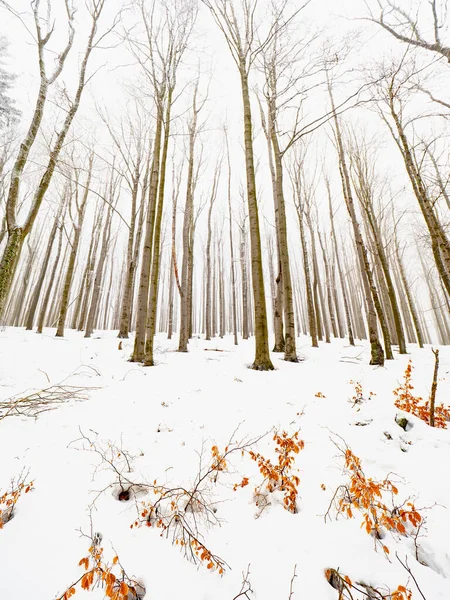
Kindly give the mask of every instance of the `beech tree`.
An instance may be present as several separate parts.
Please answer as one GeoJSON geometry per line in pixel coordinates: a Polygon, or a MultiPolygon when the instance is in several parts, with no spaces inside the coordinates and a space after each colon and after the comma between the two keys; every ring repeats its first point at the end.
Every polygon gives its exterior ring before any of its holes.
{"type": "Polygon", "coordinates": [[[398,346],[400,354],[406,354],[405,338],[399,306],[389,263],[385,242],[383,238],[380,226],[382,219],[375,212],[374,199],[376,182],[376,176],[373,166],[374,162],[369,155],[367,146],[362,139],[360,143],[353,134],[353,139],[350,159],[351,165],[353,186],[374,243],[374,259],[381,267],[383,280],[379,284],[385,283],[387,289],[388,299],[392,312],[398,346]]]}
{"type": "Polygon", "coordinates": [[[199,169],[202,161],[201,156],[196,159],[195,152],[200,128],[199,115],[206,101],[198,99],[198,79],[194,86],[191,114],[188,124],[187,176],[182,236],[182,246],[183,250],[182,261],[180,295],[180,323],[178,352],[187,352],[187,345],[192,333],[192,298],[195,228],[194,197],[199,175],[199,169]]]}
{"type": "Polygon", "coordinates": [[[263,41],[258,42],[256,34],[254,17],[259,0],[202,0],[210,11],[216,23],[223,35],[239,73],[242,95],[247,194],[251,250],[251,265],[254,309],[255,331],[255,357],[252,368],[258,370],[270,370],[274,369],[270,356],[268,340],[268,329],[262,261],[262,255],[254,161],[252,112],[250,99],[249,82],[250,71],[257,57],[272,38],[279,24],[272,26],[263,41]]]}
{"type": "Polygon", "coordinates": [[[64,335],[66,321],[75,268],[86,210],[87,202],[89,196],[94,160],[92,153],[88,165],[86,179],[84,185],[81,184],[81,169],[76,167],[73,170],[73,180],[71,179],[67,185],[68,203],[68,211],[72,224],[73,234],[69,242],[70,246],[69,260],[64,281],[64,286],[61,299],[61,304],[56,337],[63,337],[64,335]]]}
{"type": "Polygon", "coordinates": [[[423,167],[423,161],[418,158],[416,148],[410,139],[414,132],[414,120],[406,117],[406,107],[411,93],[409,82],[415,70],[414,65],[409,64],[403,60],[384,67],[381,76],[377,78],[377,95],[380,114],[388,128],[402,157],[406,172],[429,233],[433,255],[438,272],[448,295],[450,296],[450,240],[437,211],[437,206],[432,197],[424,176],[423,167]]]}
{"type": "MultiPolygon", "coordinates": [[[[370,364],[383,366],[385,355],[378,338],[377,325],[377,314],[380,319],[382,315],[381,303],[379,299],[369,261],[367,249],[363,239],[359,223],[357,219],[351,186],[349,173],[339,119],[335,107],[330,80],[328,80],[328,88],[334,120],[334,127],[343,194],[352,225],[356,251],[360,267],[360,272],[363,282],[367,311],[367,318],[371,351],[371,357],[370,364]]],[[[390,347],[389,334],[385,326],[383,331],[388,358],[392,358],[390,347]]]]}
{"type": "Polygon", "coordinates": [[[302,252],[303,265],[303,269],[305,281],[309,332],[311,337],[312,347],[318,347],[318,337],[317,328],[316,309],[313,296],[312,282],[310,272],[310,261],[305,230],[305,205],[308,197],[313,191],[310,184],[305,182],[302,166],[302,160],[298,153],[292,164],[290,173],[294,194],[294,201],[297,211],[302,252]]]}
{"type": "MultiPolygon", "coordinates": [[[[118,338],[129,338],[130,320],[132,300],[132,293],[136,271],[134,248],[136,241],[139,210],[138,204],[140,192],[146,193],[142,188],[142,180],[144,176],[146,157],[146,148],[148,144],[148,127],[139,107],[135,105],[135,111],[131,106],[127,108],[127,117],[121,119],[118,127],[114,128],[108,115],[101,112],[100,115],[107,128],[115,148],[121,159],[122,165],[120,170],[129,190],[130,196],[130,218],[122,221],[128,230],[126,261],[126,274],[124,281],[121,308],[120,325],[118,338]]],[[[141,202],[145,201],[142,197],[141,202]]]]}
{"type": "MultiPolygon", "coordinates": [[[[55,31],[51,15],[51,3],[46,3],[45,10],[41,8],[41,0],[35,0],[32,5],[35,41],[37,52],[40,83],[28,130],[23,138],[12,169],[6,205],[7,240],[0,263],[0,320],[2,317],[5,304],[26,236],[30,233],[54,174],[58,159],[80,104],[82,95],[89,78],[87,72],[89,60],[93,51],[104,41],[106,35],[114,29],[116,20],[104,34],[98,34],[98,26],[106,0],[89,0],[87,7],[90,18],[90,29],[80,66],[76,90],[72,98],[67,97],[68,104],[63,122],[53,141],[45,168],[33,195],[29,209],[23,224],[19,224],[18,204],[20,199],[20,186],[24,175],[24,171],[29,161],[31,149],[41,128],[50,89],[61,76],[68,56],[72,49],[75,32],[75,9],[70,0],[64,0],[68,32],[66,44],[57,56],[55,67],[50,71],[47,47],[55,31]]],[[[49,54],[54,60],[54,51],[49,54]]]]}
{"type": "Polygon", "coordinates": [[[177,71],[188,44],[189,39],[196,16],[196,9],[194,3],[171,0],[161,6],[162,10],[159,22],[155,14],[155,2],[148,8],[143,0],[137,0],[137,8],[143,28],[143,40],[130,39],[130,47],[141,68],[144,77],[152,92],[156,113],[156,122],[149,182],[147,215],[145,227],[144,245],[141,263],[136,324],[136,333],[132,361],[142,361],[149,366],[154,365],[153,352],[153,338],[155,333],[160,261],[161,226],[164,202],[165,180],[170,132],[172,107],[177,80],[177,71]]]}

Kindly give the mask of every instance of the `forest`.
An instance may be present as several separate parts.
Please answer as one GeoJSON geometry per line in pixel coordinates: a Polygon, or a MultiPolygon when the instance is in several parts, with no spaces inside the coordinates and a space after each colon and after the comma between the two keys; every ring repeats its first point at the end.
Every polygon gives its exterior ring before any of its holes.
{"type": "Polygon", "coordinates": [[[66,600],[70,598],[243,600],[450,600],[450,481],[444,472],[450,456],[450,167],[447,143],[450,103],[445,82],[450,75],[450,13],[445,0],[11,0],[0,0],[0,565],[1,599],[66,600]]]}

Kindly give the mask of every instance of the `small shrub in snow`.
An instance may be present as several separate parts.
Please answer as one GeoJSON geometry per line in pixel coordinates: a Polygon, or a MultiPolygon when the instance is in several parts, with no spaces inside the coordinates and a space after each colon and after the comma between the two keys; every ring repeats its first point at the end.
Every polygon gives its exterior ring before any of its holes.
{"type": "Polygon", "coordinates": [[[412,598],[412,592],[404,586],[398,586],[397,590],[393,592],[391,596],[391,600],[411,600],[412,598]]]}
{"type": "Polygon", "coordinates": [[[357,381],[350,380],[350,384],[354,386],[354,393],[350,400],[353,404],[352,403],[352,407],[363,404],[366,400],[370,400],[376,395],[372,392],[370,392],[366,398],[361,382],[357,381]]]}
{"type": "MultiPolygon", "coordinates": [[[[360,459],[346,446],[345,450],[337,446],[345,458],[345,467],[350,480],[348,484],[339,486],[335,493],[329,507],[334,505],[338,514],[343,513],[349,518],[353,518],[355,509],[361,513],[363,517],[362,526],[378,543],[384,536],[384,531],[396,532],[402,535],[408,535],[407,527],[413,528],[413,532],[419,527],[423,519],[412,502],[406,502],[399,506],[395,506],[394,499],[398,493],[398,489],[388,477],[381,481],[375,481],[371,478],[367,478],[362,468],[360,459]]],[[[384,553],[389,554],[389,549],[381,543],[384,553]]],[[[330,513],[329,509],[325,518],[330,513]]]]}
{"type": "Polygon", "coordinates": [[[227,471],[227,464],[226,459],[224,455],[228,452],[229,448],[226,445],[223,456],[219,451],[217,445],[213,445],[211,449],[212,457],[212,463],[211,468],[214,474],[213,478],[216,483],[219,472],[227,471]]]}
{"type": "Polygon", "coordinates": [[[278,455],[278,462],[273,464],[270,459],[265,458],[259,453],[249,452],[251,458],[257,462],[260,471],[264,478],[263,482],[255,488],[255,500],[257,505],[263,510],[268,504],[267,495],[277,491],[283,492],[283,504],[285,509],[293,513],[297,513],[297,505],[298,487],[300,480],[297,475],[292,474],[292,470],[295,460],[295,456],[300,450],[304,448],[304,442],[298,438],[298,431],[291,436],[285,431],[280,434],[275,433],[273,439],[276,443],[275,451],[278,455]]]}
{"type": "Polygon", "coordinates": [[[103,547],[93,541],[88,551],[88,555],[80,560],[78,566],[83,567],[85,572],[71,585],[67,589],[57,600],[69,600],[76,592],[78,587],[86,591],[91,591],[96,587],[103,587],[105,591],[104,596],[106,599],[117,600],[142,600],[145,595],[145,590],[141,584],[129,578],[120,564],[118,556],[115,556],[110,563],[104,561],[103,547]]]}
{"type": "Polygon", "coordinates": [[[338,570],[330,568],[325,570],[325,577],[330,585],[339,592],[338,600],[354,600],[354,596],[352,590],[362,594],[364,598],[371,600],[412,600],[412,592],[404,586],[400,585],[395,591],[383,591],[383,589],[375,588],[362,582],[353,583],[351,579],[346,575],[342,575],[338,570]]]}
{"type": "MultiPolygon", "coordinates": [[[[404,375],[404,380],[402,384],[394,390],[395,402],[396,407],[419,418],[430,425],[430,400],[424,402],[422,397],[414,396],[412,392],[414,388],[412,384],[412,361],[410,360],[406,368],[404,375]]],[[[434,427],[446,429],[448,421],[450,420],[450,409],[442,404],[434,407],[434,427]]]]}
{"type": "Polygon", "coordinates": [[[12,481],[11,486],[11,490],[0,496],[0,529],[13,518],[15,507],[22,494],[25,493],[25,494],[34,489],[33,485],[33,481],[27,483],[20,478],[18,481],[12,481]]]}
{"type": "MultiPolygon", "coordinates": [[[[211,501],[212,483],[216,483],[219,473],[227,471],[229,458],[234,453],[243,453],[258,440],[252,440],[248,442],[235,442],[231,440],[221,453],[216,444],[211,447],[212,461],[197,474],[192,488],[187,489],[182,486],[171,487],[158,485],[156,479],[148,489],[156,498],[152,501],[143,501],[138,506],[138,517],[130,527],[138,527],[143,526],[152,527],[162,530],[160,535],[172,539],[172,543],[183,549],[185,556],[195,564],[203,564],[210,570],[216,571],[222,576],[227,565],[225,561],[208,549],[203,542],[202,529],[218,523],[215,509],[211,501]]],[[[242,483],[241,488],[246,484],[242,483]]]]}
{"type": "Polygon", "coordinates": [[[226,565],[224,561],[207,549],[200,539],[199,524],[200,519],[207,522],[211,517],[217,520],[211,507],[206,500],[201,489],[197,487],[190,491],[181,488],[168,488],[161,486],[157,486],[155,480],[153,492],[156,497],[155,502],[143,501],[138,505],[139,515],[130,528],[145,526],[159,529],[161,537],[171,537],[173,544],[183,549],[186,557],[196,564],[204,564],[209,570],[217,570],[222,576],[226,565]]]}

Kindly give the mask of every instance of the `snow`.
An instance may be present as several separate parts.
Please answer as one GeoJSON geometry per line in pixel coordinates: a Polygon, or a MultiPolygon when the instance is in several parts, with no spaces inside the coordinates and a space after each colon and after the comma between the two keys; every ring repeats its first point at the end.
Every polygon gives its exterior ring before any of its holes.
{"type": "MultiPolygon", "coordinates": [[[[156,341],[158,366],[150,369],[128,362],[133,340],[123,340],[121,350],[114,332],[101,332],[86,340],[81,333],[69,331],[65,339],[55,338],[53,329],[41,335],[9,327],[0,333],[0,400],[60,382],[89,388],[86,401],[68,402],[34,418],[13,416],[0,420],[0,493],[7,490],[11,479],[28,470],[35,489],[18,500],[14,518],[0,530],[1,598],[44,600],[56,599],[83,573],[78,561],[86,555],[91,542],[79,532],[90,533],[90,514],[94,532],[101,532],[105,557],[110,560],[117,554],[128,574],[146,586],[146,599],[231,600],[237,596],[249,564],[252,592],[249,597],[258,600],[288,599],[295,565],[292,599],[338,600],[338,592],[325,581],[324,570],[332,567],[350,578],[387,591],[406,584],[413,592],[412,599],[423,598],[395,556],[406,558],[426,600],[450,599],[450,520],[448,514],[450,482],[447,471],[450,457],[450,431],[435,429],[409,415],[413,427],[406,432],[396,424],[393,391],[400,383],[409,358],[414,362],[413,381],[417,394],[428,397],[434,361],[430,347],[421,350],[411,344],[409,354],[387,362],[384,368],[369,367],[366,341],[351,349],[343,339],[313,350],[307,338],[298,339],[300,364],[285,363],[280,354],[273,355],[276,371],[265,373],[250,371],[254,341],[243,341],[235,348],[232,338],[190,341],[188,354],[175,353],[176,341],[159,334],[156,341]],[[273,493],[270,505],[258,515],[252,492],[262,479],[255,462],[237,452],[231,455],[227,472],[220,472],[216,483],[208,480],[208,494],[220,524],[202,528],[205,546],[229,564],[223,576],[188,561],[181,550],[155,528],[129,528],[136,518],[136,503],[117,501],[117,476],[84,441],[82,434],[107,450],[109,442],[133,456],[129,479],[139,482],[191,487],[202,465],[210,463],[213,444],[222,452],[232,436],[235,442],[263,437],[254,446],[254,450],[275,461],[273,430],[297,432],[306,445],[295,458],[300,479],[297,515],[286,511],[273,493]],[[337,487],[347,481],[342,457],[333,442],[341,443],[340,436],[361,460],[366,476],[381,481],[388,473],[399,489],[399,500],[412,499],[426,521],[418,540],[421,563],[416,560],[413,540],[388,533],[383,541],[391,550],[388,558],[361,526],[362,516],[323,519],[337,487]],[[355,392],[349,380],[361,381],[366,399],[370,390],[375,396],[358,406],[349,401],[355,392]],[[244,476],[249,477],[249,486],[232,491],[244,476]]],[[[437,402],[450,403],[450,348],[441,347],[437,402]]],[[[74,598],[102,599],[105,593],[98,588],[89,593],[78,589],[74,598]]]]}

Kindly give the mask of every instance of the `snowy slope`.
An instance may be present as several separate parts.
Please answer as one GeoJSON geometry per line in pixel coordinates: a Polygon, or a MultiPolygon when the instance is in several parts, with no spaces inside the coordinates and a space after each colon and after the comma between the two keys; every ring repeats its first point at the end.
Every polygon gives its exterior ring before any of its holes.
{"type": "MultiPolygon", "coordinates": [[[[355,349],[338,340],[313,350],[305,337],[297,345],[304,361],[289,365],[274,354],[275,373],[258,373],[247,368],[253,357],[252,340],[233,347],[232,339],[192,340],[189,355],[175,353],[176,343],[160,336],[157,340],[159,366],[147,369],[128,362],[133,340],[125,340],[120,350],[113,332],[105,332],[87,340],[72,330],[65,339],[56,339],[51,329],[42,335],[10,328],[0,332],[0,400],[60,382],[90,388],[87,400],[67,403],[34,419],[14,416],[0,420],[0,493],[7,490],[10,480],[29,468],[35,489],[18,500],[14,518],[0,530],[0,599],[54,600],[84,572],[78,564],[91,542],[79,532],[90,533],[90,512],[94,532],[100,532],[105,556],[110,560],[117,554],[127,573],[146,586],[146,600],[233,600],[241,591],[242,577],[249,565],[250,597],[259,600],[289,599],[291,585],[294,599],[338,600],[338,592],[325,580],[324,569],[335,568],[352,579],[383,590],[409,586],[413,600],[423,598],[394,554],[407,561],[426,600],[450,600],[450,479],[447,474],[450,457],[450,431],[431,428],[414,417],[408,418],[414,426],[406,432],[396,424],[393,391],[400,382],[410,356],[414,362],[413,381],[418,395],[428,397],[434,361],[431,349],[410,347],[411,354],[386,363],[385,369],[368,366],[368,345],[361,341],[355,349]],[[263,480],[254,461],[237,451],[229,459],[227,472],[218,473],[217,483],[209,480],[207,493],[219,523],[201,528],[205,545],[229,565],[223,576],[188,561],[179,546],[174,546],[154,527],[129,528],[136,518],[136,502],[146,501],[146,495],[125,503],[117,500],[117,474],[103,463],[81,435],[108,450],[108,441],[133,457],[129,477],[131,481],[190,487],[201,467],[211,463],[211,447],[216,444],[221,452],[234,434],[233,441],[251,440],[268,432],[253,449],[276,461],[272,429],[298,434],[306,445],[295,458],[300,480],[297,515],[284,510],[276,495],[258,518],[252,490],[263,480]],[[323,519],[337,487],[347,482],[343,459],[332,440],[341,442],[339,435],[360,459],[366,475],[380,481],[390,473],[402,501],[410,497],[426,520],[418,540],[420,562],[416,560],[413,540],[389,533],[383,541],[391,550],[388,558],[361,526],[362,516],[323,519]],[[349,402],[355,391],[349,380],[361,381],[366,398],[372,391],[376,396],[356,407],[349,402]],[[247,487],[232,489],[244,476],[250,478],[247,487]]],[[[442,347],[438,401],[450,402],[450,350],[442,347]]],[[[87,593],[78,589],[74,598],[104,598],[101,588],[87,593]]]]}

